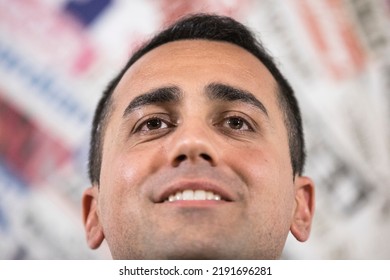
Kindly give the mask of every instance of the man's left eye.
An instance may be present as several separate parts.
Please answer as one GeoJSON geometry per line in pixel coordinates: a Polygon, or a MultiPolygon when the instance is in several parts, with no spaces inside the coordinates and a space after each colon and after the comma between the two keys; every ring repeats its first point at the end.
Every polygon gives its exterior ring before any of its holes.
{"type": "Polygon", "coordinates": [[[229,117],[224,120],[224,126],[234,130],[244,130],[251,131],[252,129],[251,127],[246,120],[240,117],[235,116],[233,117],[229,117]]]}

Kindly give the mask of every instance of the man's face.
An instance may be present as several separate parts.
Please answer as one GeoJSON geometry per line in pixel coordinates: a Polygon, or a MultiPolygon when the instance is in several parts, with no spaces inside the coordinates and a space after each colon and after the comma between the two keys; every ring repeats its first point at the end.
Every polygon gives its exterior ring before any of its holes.
{"type": "Polygon", "coordinates": [[[170,42],[157,48],[142,57],[127,71],[113,94],[113,104],[104,139],[102,164],[99,189],[95,186],[90,193],[94,200],[95,229],[101,235],[93,242],[89,237],[90,247],[97,247],[105,237],[114,258],[123,259],[235,258],[241,259],[264,258],[270,259],[279,257],[297,211],[297,188],[292,172],[287,133],[277,98],[277,86],[273,77],[259,60],[240,47],[227,43],[199,40],[170,42]]]}

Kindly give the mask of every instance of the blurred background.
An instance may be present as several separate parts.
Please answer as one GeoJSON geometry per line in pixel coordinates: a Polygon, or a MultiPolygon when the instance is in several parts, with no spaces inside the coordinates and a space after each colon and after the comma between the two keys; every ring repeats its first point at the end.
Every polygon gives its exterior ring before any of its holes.
{"type": "Polygon", "coordinates": [[[184,14],[196,12],[211,12],[231,16],[249,26],[266,46],[294,87],[302,109],[306,135],[308,159],[305,173],[313,178],[316,183],[317,206],[311,238],[305,244],[288,237],[283,259],[390,259],[390,0],[234,0],[194,1],[160,0],[131,1],[119,0],[0,0],[0,259],[109,259],[110,255],[106,245],[94,252],[87,247],[81,219],[81,194],[89,184],[87,177],[87,160],[90,126],[94,108],[105,86],[126,62],[132,51],[155,32],[184,14]]]}

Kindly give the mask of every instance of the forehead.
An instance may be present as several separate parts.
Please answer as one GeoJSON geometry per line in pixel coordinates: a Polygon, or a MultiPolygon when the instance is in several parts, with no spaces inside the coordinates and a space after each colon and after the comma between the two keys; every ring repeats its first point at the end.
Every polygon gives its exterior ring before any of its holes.
{"type": "MultiPolygon", "coordinates": [[[[173,85],[180,87],[185,94],[187,89],[202,88],[209,83],[218,82],[225,83],[245,89],[256,94],[258,92],[270,92],[274,95],[276,86],[276,82],[268,70],[259,59],[244,49],[236,45],[230,43],[204,40],[182,40],[165,44],[154,49],[143,56],[129,68],[118,85],[114,93],[114,100],[121,102],[124,98],[128,103],[129,98],[139,95],[153,88],[157,88],[162,86],[173,85]]],[[[274,99],[276,96],[262,96],[262,99],[269,98],[274,99]]]]}

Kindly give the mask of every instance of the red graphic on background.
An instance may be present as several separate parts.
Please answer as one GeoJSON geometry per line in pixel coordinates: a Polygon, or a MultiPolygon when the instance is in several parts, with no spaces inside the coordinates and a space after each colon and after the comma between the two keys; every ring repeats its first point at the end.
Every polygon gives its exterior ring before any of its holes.
{"type": "Polygon", "coordinates": [[[14,0],[11,4],[4,1],[0,1],[0,25],[19,46],[27,45],[29,49],[37,55],[37,60],[46,63],[56,65],[60,65],[63,70],[74,76],[78,76],[85,73],[92,68],[93,64],[97,58],[97,50],[87,30],[77,19],[58,7],[58,9],[41,1],[33,0],[26,1],[18,0],[14,0]]]}
{"type": "Polygon", "coordinates": [[[306,0],[296,2],[301,15],[307,29],[311,37],[322,62],[327,68],[334,79],[339,80],[352,73],[355,74],[360,72],[364,67],[366,63],[366,54],[352,25],[349,19],[342,1],[338,0],[329,0],[325,1],[331,12],[332,16],[329,20],[336,22],[337,26],[334,31],[339,33],[339,37],[344,47],[343,52],[344,55],[348,56],[348,61],[352,62],[351,65],[343,65],[344,62],[336,59],[331,55],[332,50],[331,45],[324,33],[320,22],[316,17],[314,12],[306,0]],[[344,71],[348,66],[348,71],[344,71]]]}
{"type": "Polygon", "coordinates": [[[387,0],[385,3],[386,5],[388,15],[390,18],[390,0],[387,0]]]}
{"type": "Polygon", "coordinates": [[[25,115],[21,113],[15,108],[0,98],[0,156],[7,166],[18,176],[28,184],[32,184],[40,182],[49,176],[70,159],[71,154],[69,149],[60,141],[42,129],[25,115]]]}

